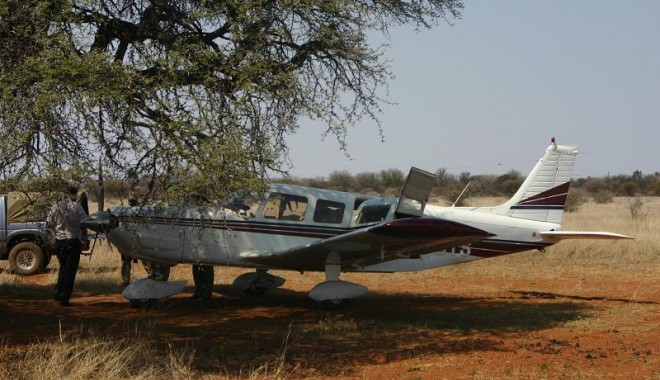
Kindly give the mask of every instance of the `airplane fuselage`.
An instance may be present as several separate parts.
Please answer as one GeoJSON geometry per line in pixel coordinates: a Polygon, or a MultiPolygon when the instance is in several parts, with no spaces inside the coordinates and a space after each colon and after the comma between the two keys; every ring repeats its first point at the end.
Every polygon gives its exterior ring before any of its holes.
{"type": "MultiPolygon", "coordinates": [[[[225,208],[201,209],[193,207],[162,209],[158,211],[124,207],[112,210],[120,220],[119,227],[109,232],[108,237],[121,253],[136,258],[168,265],[183,263],[198,263],[225,266],[264,267],[252,258],[310,244],[316,241],[342,235],[361,228],[395,219],[397,198],[372,198],[359,194],[286,185],[273,185],[270,192],[253,213],[239,213],[225,208]]],[[[560,230],[559,224],[534,221],[493,214],[488,208],[443,207],[427,205],[422,216],[451,220],[492,233],[492,237],[478,242],[411,257],[404,254],[394,259],[390,257],[379,262],[366,264],[357,262],[352,265],[342,267],[342,271],[386,272],[414,271],[449,265],[531,249],[542,249],[551,244],[540,237],[539,231],[560,230]]]]}
{"type": "Polygon", "coordinates": [[[122,254],[161,265],[150,265],[149,277],[125,288],[124,295],[130,299],[159,297],[162,293],[153,290],[159,287],[171,293],[172,289],[156,283],[166,276],[164,267],[183,263],[257,268],[254,272],[241,274],[232,285],[250,294],[259,294],[282,285],[285,279],[267,273],[267,269],[286,269],[300,271],[323,271],[326,279],[312,288],[308,296],[318,302],[334,304],[366,294],[367,288],[361,285],[340,280],[340,272],[387,272],[418,271],[529,250],[541,250],[563,239],[626,239],[630,237],[610,232],[562,231],[560,224],[568,195],[572,170],[577,152],[576,147],[559,145],[553,140],[515,194],[503,204],[495,207],[443,207],[426,204],[437,178],[431,173],[412,167],[399,198],[382,198],[352,193],[288,185],[274,185],[254,209],[233,203],[231,207],[215,207],[204,209],[188,205],[184,207],[121,207],[92,215],[86,223],[92,230],[103,231],[122,254]]]}

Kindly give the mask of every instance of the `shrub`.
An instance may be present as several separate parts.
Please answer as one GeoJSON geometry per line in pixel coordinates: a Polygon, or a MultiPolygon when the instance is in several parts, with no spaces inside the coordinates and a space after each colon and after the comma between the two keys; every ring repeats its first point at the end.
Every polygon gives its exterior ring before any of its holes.
{"type": "Polygon", "coordinates": [[[448,201],[448,203],[452,204],[456,202],[455,206],[458,207],[465,206],[467,199],[471,196],[472,192],[470,188],[465,189],[465,186],[457,183],[446,187],[443,193],[443,198],[448,201]],[[461,196],[461,191],[463,193],[461,196]],[[462,191],[465,190],[465,192],[462,191]]]}
{"type": "Polygon", "coordinates": [[[649,211],[646,206],[646,203],[643,198],[639,197],[632,197],[634,198],[629,198],[628,202],[628,206],[632,219],[635,220],[644,219],[648,215],[649,211]]]}
{"type": "Polygon", "coordinates": [[[354,187],[354,180],[353,176],[349,172],[345,170],[339,171],[333,171],[329,176],[328,181],[328,185],[331,189],[343,191],[353,191],[354,187]]]}
{"type": "Polygon", "coordinates": [[[379,193],[383,188],[381,181],[381,177],[377,174],[373,172],[362,172],[355,175],[354,180],[355,190],[359,192],[365,192],[368,188],[379,193]]]}
{"type": "Polygon", "coordinates": [[[577,188],[570,188],[567,198],[565,206],[565,212],[577,212],[582,205],[588,202],[588,198],[587,194],[584,190],[577,188]]]}
{"type": "Polygon", "coordinates": [[[401,170],[397,169],[387,169],[385,170],[381,170],[380,177],[382,184],[386,188],[394,188],[403,186],[405,178],[404,174],[401,170]]]}
{"type": "Polygon", "coordinates": [[[602,189],[596,192],[596,193],[592,195],[592,197],[595,203],[600,204],[607,204],[613,202],[614,195],[611,191],[602,189]]]}

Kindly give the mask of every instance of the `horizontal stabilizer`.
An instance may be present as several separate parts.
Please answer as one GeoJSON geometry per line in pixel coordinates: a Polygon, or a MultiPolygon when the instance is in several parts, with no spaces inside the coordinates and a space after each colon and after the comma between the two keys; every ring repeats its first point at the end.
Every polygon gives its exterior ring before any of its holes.
{"type": "Polygon", "coordinates": [[[633,239],[635,238],[625,235],[616,233],[606,232],[578,231],[547,231],[545,232],[541,232],[541,236],[546,239],[556,241],[568,239],[603,239],[608,240],[629,239],[633,239]]]}

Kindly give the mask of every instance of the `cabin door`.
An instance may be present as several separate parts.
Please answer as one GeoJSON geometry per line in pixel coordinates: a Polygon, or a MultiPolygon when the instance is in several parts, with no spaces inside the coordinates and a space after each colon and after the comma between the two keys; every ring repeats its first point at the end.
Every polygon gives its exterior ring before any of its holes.
{"type": "Polygon", "coordinates": [[[397,217],[418,217],[422,215],[433,187],[436,181],[436,175],[417,168],[411,167],[410,171],[403,188],[397,205],[396,212],[397,217]]]}

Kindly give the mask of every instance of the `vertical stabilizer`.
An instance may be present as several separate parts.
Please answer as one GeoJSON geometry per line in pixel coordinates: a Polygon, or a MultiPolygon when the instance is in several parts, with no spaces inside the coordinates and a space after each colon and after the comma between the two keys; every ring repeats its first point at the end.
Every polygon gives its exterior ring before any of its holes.
{"type": "Polygon", "coordinates": [[[557,145],[553,137],[551,143],[514,196],[506,203],[493,209],[493,213],[519,218],[556,223],[560,223],[564,210],[576,156],[578,152],[575,146],[567,146],[557,145]]]}

